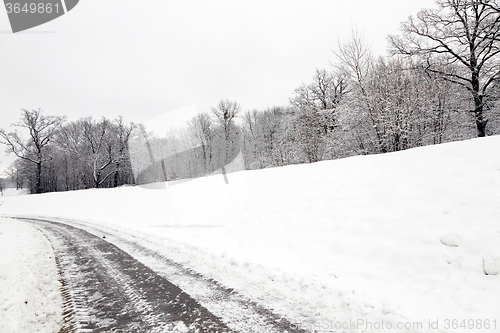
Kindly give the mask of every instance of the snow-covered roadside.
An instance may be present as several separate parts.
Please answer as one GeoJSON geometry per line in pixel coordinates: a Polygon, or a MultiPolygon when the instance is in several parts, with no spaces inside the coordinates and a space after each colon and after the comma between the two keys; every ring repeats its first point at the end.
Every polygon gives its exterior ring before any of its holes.
{"type": "Polygon", "coordinates": [[[1,217],[0,222],[0,333],[54,333],[59,331],[62,321],[62,299],[58,272],[52,247],[42,233],[30,224],[1,217]]]}
{"type": "Polygon", "coordinates": [[[360,156],[341,160],[230,174],[228,186],[220,175],[195,180],[161,190],[153,190],[137,187],[6,198],[0,214],[67,217],[104,226],[133,235],[145,244],[150,242],[169,257],[254,299],[292,320],[306,323],[306,327],[326,328],[339,331],[337,324],[363,323],[359,330],[378,331],[382,322],[422,323],[422,328],[439,322],[438,331],[451,331],[456,319],[470,328],[457,327],[458,331],[471,332],[489,322],[489,332],[500,332],[500,275],[485,275],[485,268],[496,273],[500,259],[500,136],[420,148],[384,155],[360,156]]]}

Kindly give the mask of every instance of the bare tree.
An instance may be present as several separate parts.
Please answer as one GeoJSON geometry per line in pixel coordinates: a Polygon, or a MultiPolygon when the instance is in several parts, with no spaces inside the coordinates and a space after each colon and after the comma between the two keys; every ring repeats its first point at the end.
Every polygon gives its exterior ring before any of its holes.
{"type": "Polygon", "coordinates": [[[209,165],[212,159],[212,148],[214,135],[213,122],[208,113],[200,113],[189,122],[189,127],[191,134],[200,145],[201,143],[202,150],[203,166],[205,171],[209,169],[209,165]]]}
{"type": "Polygon", "coordinates": [[[131,174],[131,168],[130,163],[128,142],[131,137],[133,131],[137,126],[133,123],[127,123],[121,116],[115,120],[114,126],[112,126],[111,135],[116,145],[116,157],[114,160],[115,170],[113,180],[113,186],[116,187],[123,182],[121,178],[124,172],[124,167],[128,170],[127,174],[131,174]]]}
{"type": "Polygon", "coordinates": [[[486,126],[488,121],[484,114],[488,91],[494,82],[500,80],[500,6],[498,0],[437,0],[438,9],[425,9],[420,11],[415,18],[411,16],[408,21],[402,24],[403,36],[389,36],[393,53],[422,57],[429,72],[439,74],[443,79],[461,86],[469,91],[474,103],[474,114],[478,137],[486,136],[486,126]]]}
{"type": "Polygon", "coordinates": [[[229,137],[230,129],[234,119],[240,111],[240,107],[237,102],[231,101],[227,100],[221,100],[217,106],[212,108],[212,111],[216,117],[223,129],[225,138],[228,139],[229,137]]]}
{"type": "Polygon", "coordinates": [[[290,118],[290,111],[282,107],[274,107],[261,111],[256,110],[245,112],[243,119],[243,156],[246,168],[251,169],[264,168],[274,166],[281,166],[285,164],[285,154],[284,147],[286,127],[285,119],[290,118]]]}
{"type": "Polygon", "coordinates": [[[333,73],[323,69],[316,69],[316,73],[313,78],[313,82],[307,85],[305,84],[295,90],[294,95],[290,100],[291,104],[301,109],[306,108],[314,110],[330,110],[335,108],[344,96],[348,93],[347,76],[344,71],[337,71],[333,73]]]}
{"type": "Polygon", "coordinates": [[[13,153],[19,158],[34,164],[36,168],[35,173],[35,180],[34,189],[35,193],[42,193],[41,182],[42,164],[52,158],[46,152],[46,148],[53,138],[64,119],[63,117],[49,116],[42,115],[42,110],[35,110],[29,111],[23,108],[20,122],[11,125],[17,128],[12,132],[7,132],[0,128],[0,143],[7,145],[9,153],[13,153]],[[29,139],[24,139],[22,133],[17,129],[26,129],[29,133],[29,139]]]}
{"type": "Polygon", "coordinates": [[[296,146],[305,158],[305,162],[312,163],[317,162],[323,159],[323,155],[325,150],[325,142],[324,133],[322,127],[322,122],[319,113],[301,113],[294,121],[292,129],[294,136],[296,146]]]}
{"type": "Polygon", "coordinates": [[[247,169],[253,169],[258,168],[262,169],[264,166],[263,150],[260,146],[261,141],[260,132],[257,128],[257,124],[259,120],[260,114],[259,110],[246,111],[243,117],[243,129],[244,133],[243,138],[243,154],[245,165],[247,169]]]}
{"type": "Polygon", "coordinates": [[[22,159],[17,159],[12,163],[7,171],[7,174],[12,181],[16,186],[16,190],[23,188],[24,183],[22,165],[21,166],[22,159]]]}
{"type": "Polygon", "coordinates": [[[223,155],[223,161],[222,172],[225,176],[225,167],[228,162],[228,156],[229,144],[231,132],[234,126],[234,118],[237,116],[241,109],[237,102],[231,101],[227,100],[221,100],[217,106],[212,108],[212,111],[216,117],[223,131],[224,144],[223,155]]]}
{"type": "MultiPolygon", "coordinates": [[[[375,138],[376,152],[384,153],[388,151],[384,141],[384,137],[383,126],[381,122],[381,115],[370,93],[369,89],[371,77],[375,64],[373,56],[362,35],[357,30],[353,30],[350,39],[343,44],[339,43],[338,50],[335,54],[340,64],[339,69],[344,69],[352,82],[353,90],[353,94],[349,103],[355,104],[351,109],[358,110],[361,115],[354,115],[355,118],[365,118],[369,120],[369,123],[364,131],[369,135],[374,132],[375,138]]],[[[364,140],[359,137],[358,141],[362,142],[364,140]]]]}
{"type": "Polygon", "coordinates": [[[92,173],[93,184],[95,188],[99,187],[117,170],[108,171],[104,177],[103,173],[108,166],[115,163],[117,159],[115,142],[111,136],[112,126],[111,122],[103,117],[100,121],[96,121],[89,116],[62,128],[58,142],[64,150],[77,156],[89,168],[92,173]]]}

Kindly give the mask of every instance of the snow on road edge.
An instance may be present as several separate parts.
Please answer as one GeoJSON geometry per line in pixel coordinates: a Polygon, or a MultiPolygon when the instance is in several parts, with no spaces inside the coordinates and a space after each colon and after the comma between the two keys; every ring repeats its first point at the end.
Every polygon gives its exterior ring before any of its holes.
{"type": "Polygon", "coordinates": [[[19,333],[51,333],[58,332],[62,322],[62,306],[63,302],[60,290],[61,285],[52,247],[43,234],[30,224],[1,217],[0,222],[0,332],[19,333]]]}

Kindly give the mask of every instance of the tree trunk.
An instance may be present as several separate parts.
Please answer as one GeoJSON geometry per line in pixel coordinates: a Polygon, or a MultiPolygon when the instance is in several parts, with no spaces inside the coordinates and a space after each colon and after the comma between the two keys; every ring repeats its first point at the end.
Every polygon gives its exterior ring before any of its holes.
{"type": "Polygon", "coordinates": [[[116,163],[116,169],[114,175],[114,186],[113,186],[114,188],[118,187],[119,177],[120,164],[118,163],[116,163]]]}
{"type": "Polygon", "coordinates": [[[204,141],[205,140],[201,140],[202,147],[203,159],[203,172],[207,171],[208,169],[207,164],[207,160],[206,147],[204,141]]]}
{"type": "MultiPolygon", "coordinates": [[[[487,120],[484,119],[483,106],[483,97],[480,93],[479,72],[473,71],[471,80],[473,95],[475,107],[474,113],[476,122],[478,137],[486,137],[486,128],[487,120]]],[[[476,62],[475,64],[474,58],[472,63],[475,67],[476,62]]]]}
{"type": "Polygon", "coordinates": [[[481,101],[477,102],[475,98],[475,111],[474,111],[478,136],[479,137],[485,137],[486,135],[486,127],[488,120],[484,120],[483,106],[481,101]]]}
{"type": "Polygon", "coordinates": [[[95,172],[94,179],[94,188],[99,188],[100,184],[101,173],[99,170],[96,174],[95,172]]]}
{"type": "Polygon", "coordinates": [[[42,164],[41,162],[37,162],[36,165],[35,185],[35,193],[37,194],[41,193],[41,176],[42,164]]]}

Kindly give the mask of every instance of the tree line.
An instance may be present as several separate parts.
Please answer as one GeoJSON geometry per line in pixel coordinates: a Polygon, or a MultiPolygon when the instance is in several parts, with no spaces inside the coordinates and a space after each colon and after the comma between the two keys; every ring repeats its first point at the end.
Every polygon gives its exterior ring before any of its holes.
{"type": "Polygon", "coordinates": [[[18,158],[9,170],[9,179],[19,187],[26,186],[34,193],[105,187],[198,177],[216,172],[226,173],[232,161],[241,160],[239,168],[248,170],[333,159],[356,155],[392,152],[422,146],[491,135],[500,134],[499,98],[500,94],[500,6],[495,0],[438,0],[436,9],[425,9],[402,24],[402,35],[389,36],[390,56],[375,58],[360,34],[354,31],[347,42],[339,43],[331,69],[317,69],[310,81],[295,89],[287,106],[242,112],[240,105],[235,101],[223,100],[209,111],[198,115],[181,128],[165,137],[155,137],[141,125],[128,122],[121,117],[115,120],[84,118],[69,123],[63,117],[45,116],[41,110],[22,110],[21,120],[13,126],[13,131],[0,130],[0,140],[18,158]],[[30,134],[24,138],[20,130],[30,134]]]}
{"type": "Polygon", "coordinates": [[[88,117],[72,122],[66,122],[65,117],[47,116],[40,110],[30,110],[22,109],[20,121],[12,125],[14,130],[10,132],[0,129],[0,136],[7,147],[7,151],[14,154],[17,158],[8,171],[8,175],[17,188],[27,187],[31,193],[39,193],[103,187],[114,187],[133,182],[128,155],[127,141],[135,125],[124,121],[121,117],[112,121],[105,118],[98,120],[88,117]]]}

